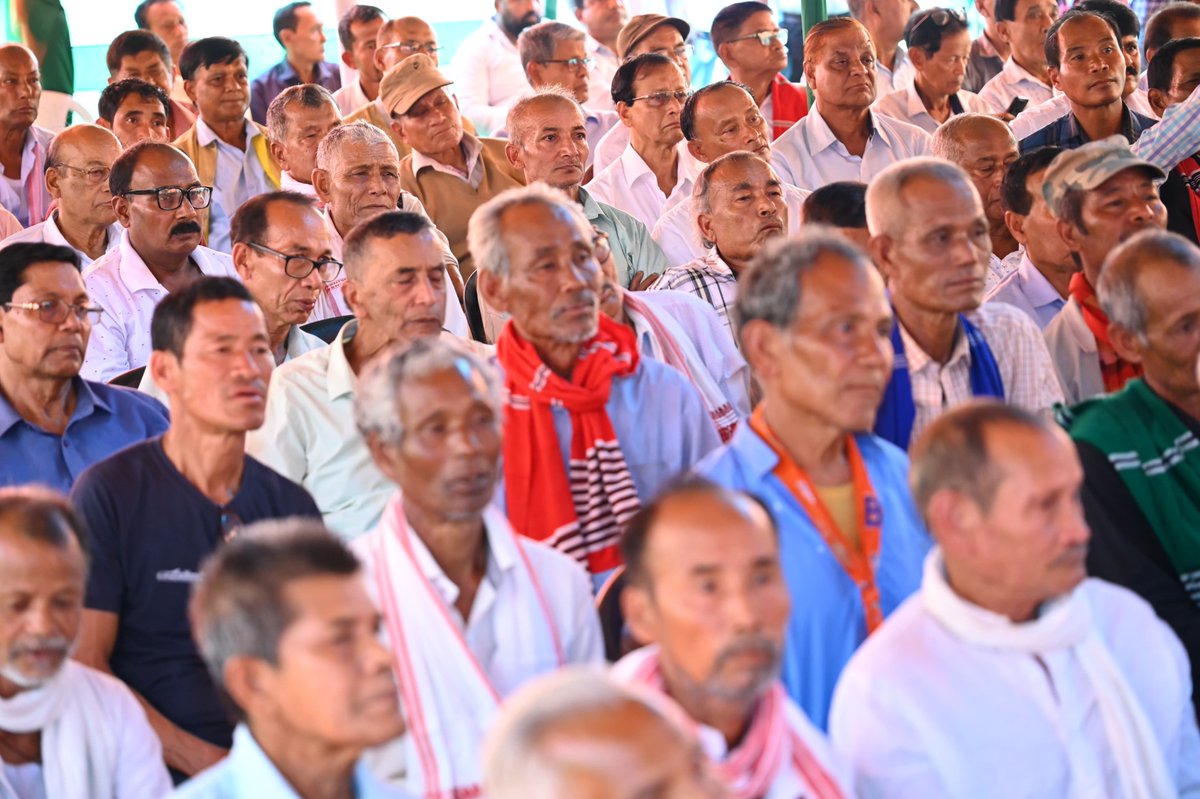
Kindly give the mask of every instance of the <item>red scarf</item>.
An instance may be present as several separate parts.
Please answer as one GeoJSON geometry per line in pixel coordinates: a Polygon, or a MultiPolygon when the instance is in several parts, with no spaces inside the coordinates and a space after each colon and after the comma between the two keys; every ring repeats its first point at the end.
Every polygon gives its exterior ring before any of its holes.
{"type": "Polygon", "coordinates": [[[1141,376],[1142,366],[1122,360],[1112,346],[1108,336],[1109,320],[1099,303],[1094,289],[1082,271],[1072,276],[1069,286],[1069,292],[1079,305],[1084,321],[1096,340],[1102,377],[1106,393],[1111,393],[1120,390],[1130,380],[1141,376]]]}
{"type": "Polygon", "coordinates": [[[772,102],[772,141],[776,140],[793,125],[807,114],[808,108],[808,99],[806,90],[791,83],[781,74],[777,74],[773,80],[771,88],[772,102]]]}
{"type": "Polygon", "coordinates": [[[639,360],[633,331],[601,314],[597,335],[583,346],[569,382],[553,372],[509,320],[496,343],[497,357],[504,370],[506,392],[504,454],[507,513],[516,531],[546,543],[581,561],[592,573],[600,573],[620,565],[619,535],[641,504],[606,408],[613,379],[634,374],[639,360]],[[568,472],[564,470],[558,437],[554,426],[552,406],[569,411],[572,431],[568,472]]]}

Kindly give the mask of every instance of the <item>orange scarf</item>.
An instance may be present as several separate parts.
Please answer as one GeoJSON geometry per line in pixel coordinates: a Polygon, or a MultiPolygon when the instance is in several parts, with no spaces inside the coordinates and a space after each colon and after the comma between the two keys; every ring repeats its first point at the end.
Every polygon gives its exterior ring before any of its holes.
{"type": "Polygon", "coordinates": [[[1122,389],[1129,380],[1141,376],[1141,366],[1121,359],[1111,344],[1108,334],[1109,319],[1099,304],[1095,291],[1081,270],[1072,276],[1069,286],[1069,292],[1079,305],[1085,322],[1096,339],[1102,377],[1106,393],[1111,393],[1122,389]]]}
{"type": "Polygon", "coordinates": [[[846,434],[846,452],[851,470],[855,504],[859,510],[860,547],[856,549],[834,521],[807,473],[791,457],[767,424],[760,405],[753,413],[750,420],[751,428],[774,450],[780,461],[773,472],[791,492],[846,573],[858,587],[864,609],[868,634],[874,631],[883,621],[880,593],[875,580],[881,544],[882,510],[854,436],[846,434]]]}

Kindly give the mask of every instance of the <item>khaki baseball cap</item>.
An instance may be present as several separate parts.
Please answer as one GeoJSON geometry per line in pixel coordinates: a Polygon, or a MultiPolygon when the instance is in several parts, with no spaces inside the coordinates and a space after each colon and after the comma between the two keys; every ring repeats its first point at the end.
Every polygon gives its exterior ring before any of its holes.
{"type": "Polygon", "coordinates": [[[389,114],[406,114],[417,101],[428,92],[454,83],[436,68],[431,58],[423,53],[414,53],[398,63],[385,73],[381,81],[379,95],[384,108],[389,114]]]}
{"type": "Polygon", "coordinates": [[[1077,148],[1065,151],[1054,159],[1046,171],[1042,190],[1044,198],[1053,214],[1062,197],[1070,190],[1091,191],[1120,172],[1132,168],[1139,168],[1148,171],[1156,182],[1165,180],[1167,176],[1161,168],[1136,156],[1123,136],[1115,135],[1101,140],[1087,143],[1077,148]]]}
{"type": "Polygon", "coordinates": [[[618,35],[616,48],[618,57],[621,61],[625,60],[630,50],[656,28],[664,24],[669,24],[678,30],[682,38],[686,41],[690,33],[690,25],[682,19],[656,14],[643,14],[632,17],[621,30],[618,35]]]}

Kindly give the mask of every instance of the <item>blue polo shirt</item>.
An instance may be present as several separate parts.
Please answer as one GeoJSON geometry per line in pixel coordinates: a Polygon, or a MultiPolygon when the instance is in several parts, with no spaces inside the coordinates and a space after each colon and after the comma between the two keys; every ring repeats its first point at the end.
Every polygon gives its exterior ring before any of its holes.
{"type": "MultiPolygon", "coordinates": [[[[203,563],[223,541],[222,508],[203,494],[176,469],[164,452],[160,436],[128,448],[86,470],[76,484],[70,500],[83,517],[92,551],[85,597],[85,608],[118,614],[119,626],[110,664],[114,674],[182,730],[222,747],[229,747],[233,729],[191,635],[186,605],[203,563]]],[[[319,509],[304,489],[246,455],[241,487],[227,507],[246,525],[261,520],[302,516],[320,519],[319,509]]]]}
{"type": "MultiPolygon", "coordinates": [[[[781,676],[789,694],[821,730],[826,728],[830,703],[840,672],[867,635],[865,612],[858,587],[843,568],[791,491],[774,473],[779,456],[749,425],[742,423],[727,446],[703,460],[696,471],[718,484],[754,495],[767,505],[778,524],[782,565],[792,599],[781,676]]],[[[875,435],[861,433],[855,437],[884,515],[876,579],[885,618],[920,586],[924,558],[932,542],[917,513],[907,484],[908,458],[903,451],[875,435]]]]}
{"type": "Polygon", "coordinates": [[[78,399],[63,435],[48,432],[21,417],[0,389],[0,487],[37,483],[67,493],[83,471],[93,464],[130,445],[161,434],[167,429],[169,422],[167,410],[161,403],[145,394],[131,389],[87,381],[77,377],[71,383],[78,399]]]}

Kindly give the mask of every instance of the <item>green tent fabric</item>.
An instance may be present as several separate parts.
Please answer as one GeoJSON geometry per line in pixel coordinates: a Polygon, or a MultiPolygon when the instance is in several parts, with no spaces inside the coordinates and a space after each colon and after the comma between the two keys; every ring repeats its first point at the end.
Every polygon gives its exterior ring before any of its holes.
{"type": "Polygon", "coordinates": [[[66,14],[59,0],[9,0],[10,30],[14,21],[24,34],[25,42],[38,56],[43,90],[74,94],[74,67],[71,43],[66,14]]]}

